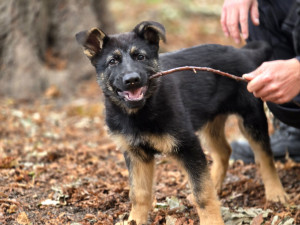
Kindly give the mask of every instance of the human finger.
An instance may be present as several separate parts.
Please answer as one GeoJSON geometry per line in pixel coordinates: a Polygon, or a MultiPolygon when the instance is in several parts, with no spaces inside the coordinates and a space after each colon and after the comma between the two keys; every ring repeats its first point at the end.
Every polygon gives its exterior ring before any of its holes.
{"type": "Polygon", "coordinates": [[[227,15],[226,21],[227,25],[230,35],[234,40],[237,44],[240,43],[240,37],[239,22],[239,11],[235,8],[234,7],[231,11],[231,13],[227,15]]]}
{"type": "Polygon", "coordinates": [[[252,5],[251,4],[250,13],[251,19],[254,25],[258,26],[260,22],[259,21],[259,17],[258,2],[256,1],[254,1],[252,5]]]}
{"type": "Polygon", "coordinates": [[[250,81],[256,76],[252,73],[246,73],[248,74],[244,74],[242,77],[247,80],[250,81]]]}
{"type": "Polygon", "coordinates": [[[258,69],[253,72],[254,76],[254,78],[248,83],[247,88],[249,92],[254,92],[259,90],[263,88],[264,86],[265,85],[271,82],[272,78],[266,71],[262,71],[262,73],[259,67],[258,69]]]}
{"type": "Polygon", "coordinates": [[[248,37],[248,10],[247,6],[243,6],[240,10],[239,15],[239,21],[241,28],[242,37],[245,39],[249,38],[248,37]]]}
{"type": "Polygon", "coordinates": [[[281,96],[278,94],[271,94],[263,97],[261,97],[261,100],[266,102],[269,101],[267,102],[272,102],[278,104],[282,104],[287,102],[291,100],[292,99],[285,97],[287,96],[281,96]]]}
{"type": "Polygon", "coordinates": [[[227,8],[225,7],[222,8],[221,19],[220,18],[222,29],[226,37],[229,37],[229,33],[226,22],[227,15],[226,17],[227,13],[227,8]]]}
{"type": "MultiPolygon", "coordinates": [[[[249,92],[254,92],[258,91],[264,87],[264,82],[263,82],[261,77],[259,76],[257,77],[256,77],[248,83],[247,88],[249,92]]],[[[256,97],[258,97],[257,95],[256,97]]]]}
{"type": "Polygon", "coordinates": [[[278,86],[278,85],[271,83],[266,83],[262,88],[255,91],[254,93],[255,97],[261,98],[265,100],[272,101],[276,99],[277,98],[281,98],[282,96],[282,92],[278,86]]]}

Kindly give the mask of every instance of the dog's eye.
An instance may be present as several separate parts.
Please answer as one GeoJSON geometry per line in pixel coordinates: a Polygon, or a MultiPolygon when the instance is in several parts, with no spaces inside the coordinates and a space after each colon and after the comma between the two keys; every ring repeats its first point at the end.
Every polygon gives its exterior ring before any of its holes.
{"type": "Polygon", "coordinates": [[[145,60],[145,55],[141,54],[138,54],[136,58],[136,59],[140,61],[145,60]]]}
{"type": "Polygon", "coordinates": [[[119,62],[117,60],[113,58],[114,59],[109,60],[109,65],[113,66],[111,65],[115,65],[119,62]]]}

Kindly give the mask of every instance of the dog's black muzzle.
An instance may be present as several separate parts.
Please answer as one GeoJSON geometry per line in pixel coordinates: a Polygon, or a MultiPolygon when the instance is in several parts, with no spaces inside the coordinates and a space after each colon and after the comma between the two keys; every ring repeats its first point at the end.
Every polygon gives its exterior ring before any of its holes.
{"type": "Polygon", "coordinates": [[[147,91],[147,87],[146,83],[147,83],[139,73],[135,72],[129,72],[124,75],[119,81],[120,81],[120,86],[121,88],[117,91],[118,95],[122,97],[128,106],[128,107],[133,108],[143,105],[146,91],[147,91]]]}
{"type": "Polygon", "coordinates": [[[126,90],[134,88],[141,86],[141,80],[142,80],[139,74],[135,72],[131,72],[133,73],[128,73],[123,76],[122,80],[125,91],[126,90]]]}

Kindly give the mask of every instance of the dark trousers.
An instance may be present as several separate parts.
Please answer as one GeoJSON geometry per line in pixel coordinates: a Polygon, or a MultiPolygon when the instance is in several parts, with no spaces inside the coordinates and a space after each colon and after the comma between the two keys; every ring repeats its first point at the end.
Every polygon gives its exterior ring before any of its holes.
{"type": "MultiPolygon", "coordinates": [[[[293,7],[293,0],[259,0],[260,26],[254,26],[250,20],[249,23],[249,37],[247,42],[254,40],[263,40],[267,42],[272,46],[273,50],[273,55],[272,60],[281,59],[290,59],[295,57],[296,55],[294,48],[292,35],[290,30],[286,29],[285,22],[286,17],[287,17],[291,7],[293,7]]],[[[293,127],[300,128],[300,94],[290,102],[285,104],[280,105],[270,102],[266,102],[271,112],[281,121],[288,125],[293,127]]]]}

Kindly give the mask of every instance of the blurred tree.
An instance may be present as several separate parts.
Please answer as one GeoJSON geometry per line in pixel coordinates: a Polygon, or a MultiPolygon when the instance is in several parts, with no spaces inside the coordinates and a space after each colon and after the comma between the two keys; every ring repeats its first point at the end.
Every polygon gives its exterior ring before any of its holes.
{"type": "Polygon", "coordinates": [[[53,85],[57,86],[64,96],[71,95],[74,91],[77,84],[81,81],[89,78],[95,73],[86,58],[84,57],[80,48],[75,41],[75,35],[77,32],[97,26],[102,28],[109,33],[114,31],[114,26],[110,15],[107,8],[107,4],[108,0],[80,0],[76,1],[68,0],[10,0],[8,1],[0,1],[0,95],[10,96],[16,98],[33,98],[41,95],[49,86],[53,85]]]}

